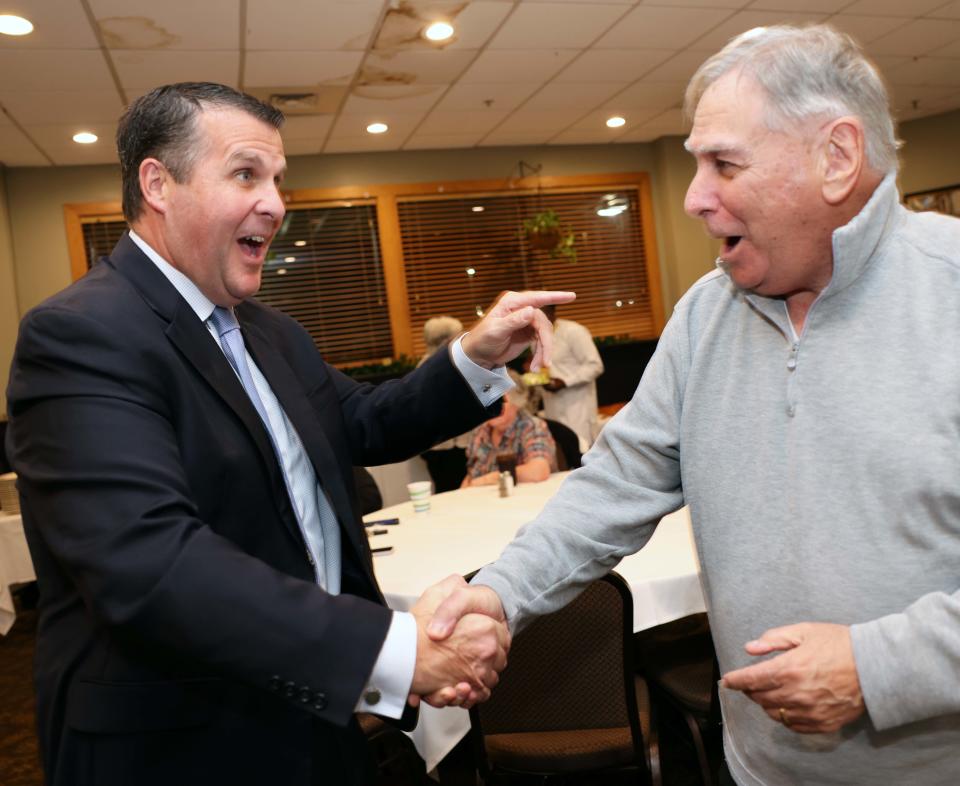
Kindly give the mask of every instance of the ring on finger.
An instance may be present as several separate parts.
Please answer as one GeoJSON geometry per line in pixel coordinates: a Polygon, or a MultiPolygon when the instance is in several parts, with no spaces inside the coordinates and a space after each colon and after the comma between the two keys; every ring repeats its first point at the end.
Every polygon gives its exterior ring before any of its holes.
{"type": "Polygon", "coordinates": [[[785,727],[790,728],[790,722],[786,714],[785,708],[780,707],[778,711],[780,721],[785,727]]]}

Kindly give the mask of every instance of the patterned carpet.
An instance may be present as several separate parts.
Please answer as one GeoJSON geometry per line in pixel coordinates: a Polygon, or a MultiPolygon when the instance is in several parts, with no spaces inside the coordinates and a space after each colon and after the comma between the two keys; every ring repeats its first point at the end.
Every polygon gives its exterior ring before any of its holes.
{"type": "Polygon", "coordinates": [[[0,636],[0,705],[0,783],[4,786],[43,786],[34,723],[34,699],[32,673],[33,647],[36,624],[36,611],[19,611],[14,626],[7,636],[0,636]]]}

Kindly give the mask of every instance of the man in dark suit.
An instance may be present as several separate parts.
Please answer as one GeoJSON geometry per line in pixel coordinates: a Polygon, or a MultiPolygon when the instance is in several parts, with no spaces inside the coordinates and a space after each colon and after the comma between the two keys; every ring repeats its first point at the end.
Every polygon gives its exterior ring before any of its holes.
{"type": "Polygon", "coordinates": [[[502,623],[476,615],[447,642],[435,644],[424,633],[425,623],[450,585],[428,592],[411,614],[390,613],[376,584],[352,485],[352,466],[398,461],[483,420],[503,388],[502,375],[491,371],[533,338],[548,346],[550,329],[538,306],[572,297],[545,293],[508,294],[468,335],[406,378],[374,388],[356,383],[321,360],[310,337],[295,321],[255,301],[266,251],[285,214],[279,186],[285,167],[277,111],[228,87],[192,83],[161,87],[133,103],[118,129],[124,211],[132,231],[85,277],[29,313],[21,326],[8,392],[11,460],[19,475],[24,524],[41,590],[36,661],[39,733],[47,781],[52,784],[358,784],[370,780],[368,756],[353,714],[358,708],[399,718],[409,694],[470,702],[487,695],[505,661],[508,638],[502,623]]]}

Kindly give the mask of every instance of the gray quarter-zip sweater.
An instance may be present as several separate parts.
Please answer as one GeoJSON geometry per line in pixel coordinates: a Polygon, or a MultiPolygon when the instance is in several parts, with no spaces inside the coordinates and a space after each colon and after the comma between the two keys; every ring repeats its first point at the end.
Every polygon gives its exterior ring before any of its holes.
{"type": "Polygon", "coordinates": [[[514,628],[569,601],[583,585],[644,545],[660,517],[687,502],[691,511],[710,616],[722,673],[754,662],[742,646],[768,628],[805,621],[851,624],[855,658],[868,713],[836,734],[799,735],[774,722],[742,694],[722,689],[727,764],[739,784],[955,784],[960,782],[960,220],[932,214],[913,214],[900,206],[892,174],[881,183],[862,212],[833,235],[833,279],[809,310],[802,336],[795,335],[783,300],[743,293],[719,270],[705,276],[680,300],[631,403],[606,426],[597,444],[538,517],[473,581],[496,589],[514,628]]]}

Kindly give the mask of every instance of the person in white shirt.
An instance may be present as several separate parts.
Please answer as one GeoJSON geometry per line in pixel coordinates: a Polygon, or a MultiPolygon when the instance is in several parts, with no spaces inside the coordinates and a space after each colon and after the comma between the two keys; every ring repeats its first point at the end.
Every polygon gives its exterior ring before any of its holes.
{"type": "Polygon", "coordinates": [[[598,405],[596,380],[604,371],[603,363],[589,330],[577,322],[556,317],[556,307],[545,307],[543,311],[554,325],[554,353],[550,368],[550,382],[543,386],[543,411],[546,418],[557,421],[571,428],[578,436],[581,452],[586,452],[592,444],[598,431],[598,405]]]}

